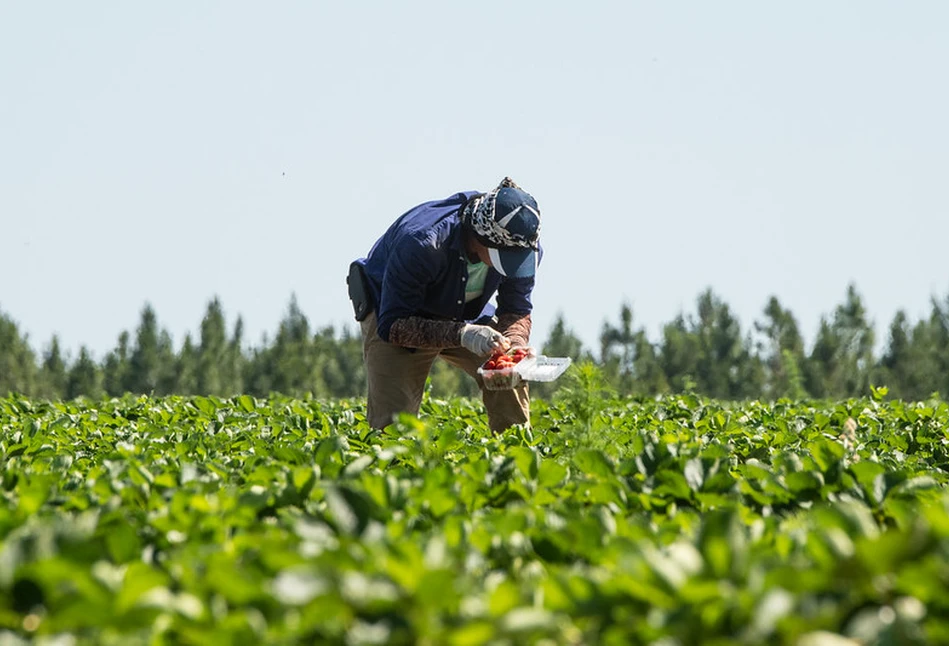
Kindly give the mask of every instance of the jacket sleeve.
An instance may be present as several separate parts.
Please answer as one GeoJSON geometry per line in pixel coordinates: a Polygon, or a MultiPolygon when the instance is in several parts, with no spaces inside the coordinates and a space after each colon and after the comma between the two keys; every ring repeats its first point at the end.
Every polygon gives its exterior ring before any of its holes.
{"type": "Polygon", "coordinates": [[[531,294],[535,283],[533,276],[519,279],[503,279],[498,286],[497,299],[497,314],[499,318],[504,315],[511,314],[526,315],[532,312],[531,294]]]}
{"type": "Polygon", "coordinates": [[[379,336],[385,341],[390,342],[390,331],[395,320],[418,316],[423,307],[425,292],[442,269],[440,265],[444,262],[434,247],[425,240],[410,236],[403,236],[394,247],[390,255],[382,282],[380,303],[377,311],[379,336]]]}

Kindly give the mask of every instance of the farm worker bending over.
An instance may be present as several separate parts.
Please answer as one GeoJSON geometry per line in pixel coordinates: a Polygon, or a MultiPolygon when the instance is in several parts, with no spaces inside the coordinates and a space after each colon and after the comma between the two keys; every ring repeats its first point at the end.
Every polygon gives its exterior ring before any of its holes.
{"type": "Polygon", "coordinates": [[[511,390],[487,390],[476,370],[494,350],[528,346],[531,329],[532,294],[536,268],[543,253],[539,243],[540,215],[536,200],[507,177],[490,193],[468,191],[420,204],[401,215],[373,245],[367,257],[354,261],[350,268],[349,289],[356,316],[361,323],[368,380],[368,420],[373,429],[386,427],[398,412],[418,413],[426,380],[434,360],[440,356],[478,380],[491,429],[498,432],[517,424],[529,424],[529,395],[526,381],[511,390]],[[497,294],[497,308],[488,302],[497,294]]]}

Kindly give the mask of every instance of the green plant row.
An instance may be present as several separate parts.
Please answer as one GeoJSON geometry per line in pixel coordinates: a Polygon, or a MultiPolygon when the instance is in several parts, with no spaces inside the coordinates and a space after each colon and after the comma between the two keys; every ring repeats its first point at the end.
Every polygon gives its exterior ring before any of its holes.
{"type": "Polygon", "coordinates": [[[945,403],[884,401],[882,391],[862,400],[732,404],[685,396],[636,401],[607,398],[581,376],[552,403],[536,402],[531,426],[494,436],[477,401],[426,399],[419,418],[406,416],[382,432],[368,429],[362,400],[181,397],[43,402],[14,397],[0,400],[0,644],[524,644],[737,644],[936,643],[949,641],[949,438],[945,403]]]}

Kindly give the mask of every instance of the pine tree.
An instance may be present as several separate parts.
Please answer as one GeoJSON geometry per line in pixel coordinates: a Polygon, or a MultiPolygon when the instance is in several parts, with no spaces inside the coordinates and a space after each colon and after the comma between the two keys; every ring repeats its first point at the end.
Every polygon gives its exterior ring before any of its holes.
{"type": "Polygon", "coordinates": [[[36,371],[35,356],[26,335],[21,337],[17,324],[0,310],[0,397],[10,392],[28,395],[33,395],[36,382],[36,371]]]}
{"type": "Polygon", "coordinates": [[[557,314],[553,325],[541,353],[547,356],[568,357],[575,361],[579,361],[583,358],[592,358],[583,347],[581,340],[572,330],[568,329],[563,313],[557,314]]]}
{"type": "Polygon", "coordinates": [[[243,319],[238,315],[232,336],[228,343],[224,374],[224,380],[227,392],[232,394],[243,393],[245,389],[245,383],[246,361],[243,348],[243,319]]]}
{"type": "Polygon", "coordinates": [[[156,314],[150,304],[146,304],[141,313],[140,323],[136,333],[136,339],[129,358],[129,369],[125,375],[124,390],[130,392],[140,394],[164,394],[158,391],[161,379],[163,367],[159,351],[159,332],[156,314]]]}
{"type": "Polygon", "coordinates": [[[632,308],[625,302],[621,307],[619,325],[615,327],[605,321],[600,336],[600,359],[606,378],[613,383],[620,394],[628,394],[632,392],[632,387],[635,352],[635,332],[633,328],[633,315],[632,308]]]}
{"type": "Polygon", "coordinates": [[[928,326],[928,333],[925,344],[928,348],[930,359],[936,368],[931,375],[931,392],[941,393],[944,397],[949,395],[949,295],[942,303],[932,298],[932,308],[928,326]]]}
{"type": "Polygon", "coordinates": [[[197,386],[197,393],[204,395],[229,395],[236,394],[233,388],[233,384],[227,383],[228,369],[228,346],[224,313],[219,300],[216,296],[208,305],[207,310],[200,327],[200,341],[198,353],[197,386]]]}
{"type": "MultiPolygon", "coordinates": [[[[320,372],[318,383],[325,384],[328,397],[352,397],[365,393],[366,373],[363,358],[363,343],[361,333],[354,333],[344,328],[338,339],[333,328],[329,325],[316,334],[313,340],[313,351],[316,356],[320,372]]],[[[457,385],[458,391],[473,396],[478,394],[477,383],[473,380],[461,375],[457,385]]]]}
{"type": "Polygon", "coordinates": [[[66,382],[65,398],[72,399],[82,396],[95,400],[103,396],[102,379],[102,374],[98,366],[85,346],[81,346],[77,361],[69,369],[66,382]]]}
{"type": "Polygon", "coordinates": [[[103,385],[107,394],[111,396],[120,396],[126,392],[126,386],[130,369],[129,333],[123,330],[119,335],[117,347],[106,356],[103,367],[103,385]]]}
{"type": "Polygon", "coordinates": [[[311,342],[310,326],[307,318],[300,308],[294,293],[291,298],[285,317],[281,322],[272,348],[273,354],[273,387],[279,392],[291,395],[301,395],[307,393],[314,393],[318,396],[325,396],[327,392],[317,360],[325,362],[328,358],[325,353],[318,357],[311,342]]]}
{"type": "Polygon", "coordinates": [[[754,323],[754,328],[763,339],[756,344],[765,374],[762,389],[762,396],[772,398],[786,397],[800,399],[806,396],[802,380],[802,369],[805,362],[804,345],[797,322],[790,310],[783,308],[776,297],[772,295],[764,310],[765,321],[754,323]]]}
{"type": "Polygon", "coordinates": [[[600,360],[604,376],[612,385],[620,395],[641,394],[654,394],[665,389],[665,380],[654,349],[647,339],[644,329],[633,329],[633,309],[627,304],[622,304],[619,325],[615,327],[605,322],[600,337],[600,360]]]}
{"type": "Polygon", "coordinates": [[[47,349],[44,353],[39,375],[39,386],[38,391],[40,396],[53,400],[61,399],[66,392],[67,372],[65,360],[63,359],[58,336],[54,335],[47,349]]]}
{"type": "Polygon", "coordinates": [[[662,331],[662,336],[659,347],[658,360],[671,391],[679,393],[697,390],[698,359],[701,351],[701,344],[699,338],[689,326],[683,314],[679,314],[673,321],[664,325],[662,331]]]}
{"type": "Polygon", "coordinates": [[[874,332],[867,318],[865,308],[855,287],[852,283],[848,287],[845,302],[837,306],[830,321],[823,317],[808,363],[806,377],[807,389],[813,396],[837,398],[864,396],[869,393],[870,375],[874,367],[873,349],[874,341],[874,332]]]}
{"type": "Polygon", "coordinates": [[[743,336],[740,323],[725,303],[708,289],[699,296],[697,303],[697,319],[693,324],[693,333],[698,340],[699,352],[696,364],[696,380],[699,391],[711,397],[727,399],[738,399],[759,395],[761,388],[761,372],[757,357],[750,351],[750,341],[743,336]]]}
{"type": "Polygon", "coordinates": [[[193,395],[198,393],[198,371],[199,353],[192,340],[191,334],[189,332],[185,337],[181,350],[176,361],[176,377],[174,393],[184,395],[193,395]]]}

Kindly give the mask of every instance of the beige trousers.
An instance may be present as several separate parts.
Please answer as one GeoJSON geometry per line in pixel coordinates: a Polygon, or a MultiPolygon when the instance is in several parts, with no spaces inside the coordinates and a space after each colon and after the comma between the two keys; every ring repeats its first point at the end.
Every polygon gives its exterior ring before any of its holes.
{"type": "Polygon", "coordinates": [[[413,350],[384,341],[377,333],[377,317],[373,311],[361,324],[364,346],[364,358],[368,379],[367,415],[370,427],[380,429],[392,423],[394,414],[405,412],[417,415],[421,404],[425,383],[434,361],[439,356],[476,379],[481,390],[490,428],[496,433],[518,424],[530,424],[530,406],[528,385],[525,381],[513,390],[486,390],[477,370],[484,360],[463,347],[439,349],[418,348],[413,350]]]}

